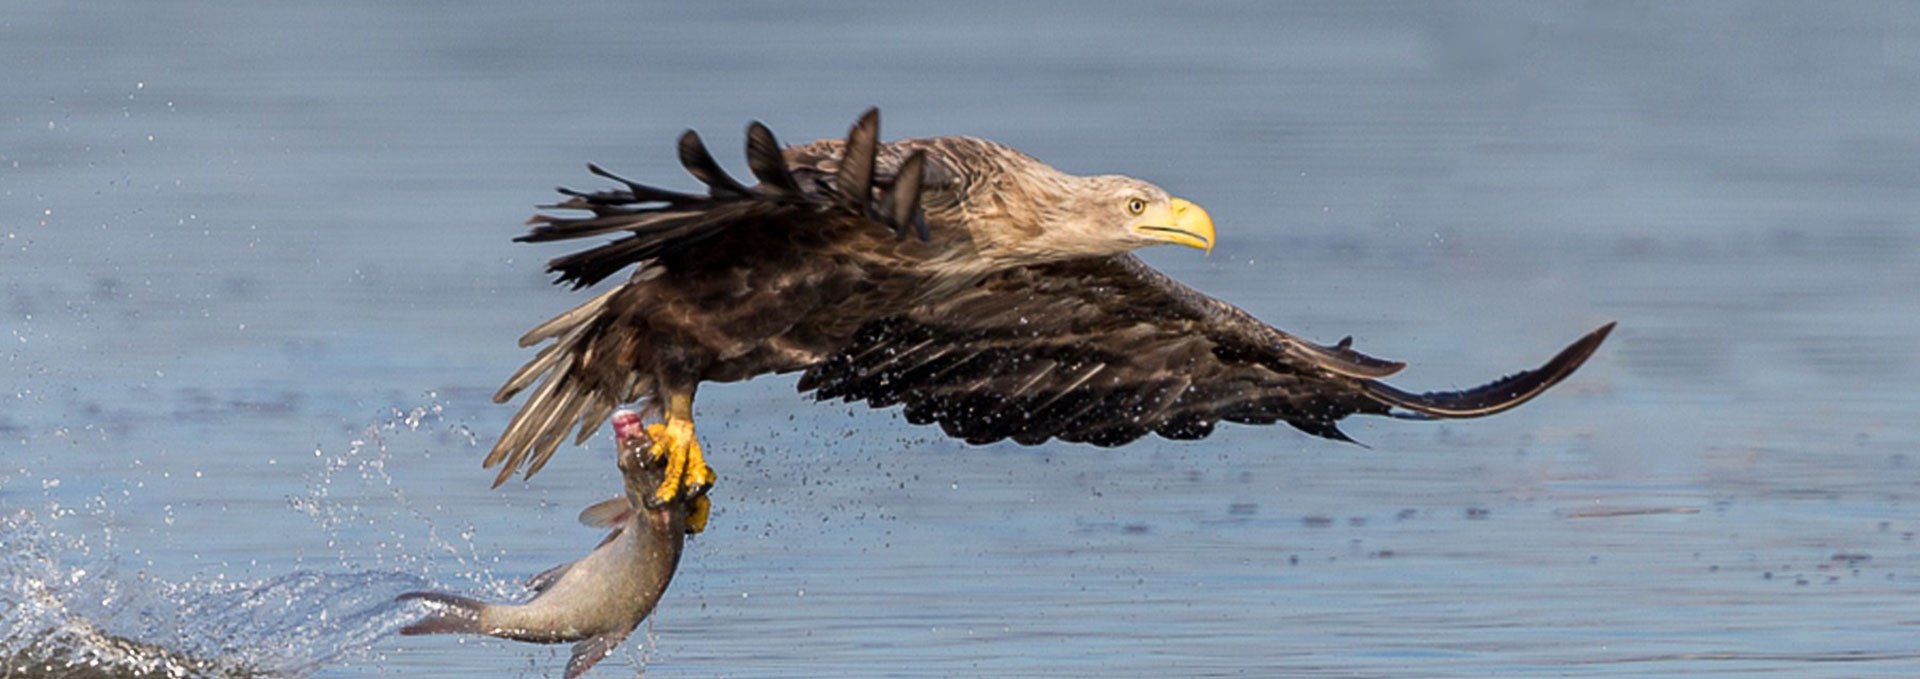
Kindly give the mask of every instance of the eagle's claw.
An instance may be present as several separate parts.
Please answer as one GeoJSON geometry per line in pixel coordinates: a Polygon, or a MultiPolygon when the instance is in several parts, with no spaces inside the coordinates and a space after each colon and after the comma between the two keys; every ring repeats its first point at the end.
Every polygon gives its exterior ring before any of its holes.
{"type": "MultiPolygon", "coordinates": [[[[649,425],[646,430],[654,442],[648,452],[650,459],[657,461],[664,458],[667,466],[662,483],[647,500],[648,507],[655,508],[685,499],[701,497],[714,483],[716,476],[706,463],[691,420],[669,417],[666,422],[649,425]]],[[[690,521],[690,526],[704,525],[705,511],[698,511],[700,521],[690,521]]],[[[696,509],[704,509],[704,503],[696,503],[696,509]]]]}

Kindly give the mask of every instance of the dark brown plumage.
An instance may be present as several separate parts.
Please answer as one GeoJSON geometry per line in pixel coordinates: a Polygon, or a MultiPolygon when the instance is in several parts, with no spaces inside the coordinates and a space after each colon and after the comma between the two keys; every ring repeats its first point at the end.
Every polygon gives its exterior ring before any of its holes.
{"type": "Polygon", "coordinates": [[[535,388],[487,459],[503,480],[517,468],[537,472],[571,429],[583,440],[618,404],[643,398],[660,407],[690,446],[689,485],[711,482],[691,433],[691,401],[697,385],[805,369],[799,388],[816,396],[903,406],[910,422],[933,423],[970,442],[1067,440],[1114,446],[1154,432],[1175,440],[1201,438],[1222,421],[1289,424],[1312,434],[1345,440],[1335,422],[1356,413],[1422,418],[1478,417],[1516,406],[1568,376],[1595,350],[1613,326],[1596,329],[1543,366],[1467,391],[1413,395],[1377,382],[1403,365],[1302,340],[1163,276],[1128,252],[1158,242],[1212,248],[1214,227],[1204,211],[1147,183],[1119,176],[1069,176],[1005,146],[965,136],[878,142],[878,113],[869,110],[844,139],[784,149],[758,122],[747,129],[747,161],[757,184],[749,187],[727,175],[692,131],[679,140],[681,164],[708,188],[705,196],[653,188],[590,169],[625,186],[591,194],[561,189],[570,199],[552,207],[589,213],[580,217],[535,216],[525,242],[613,236],[611,241],[549,262],[559,282],[585,288],[637,264],[632,278],[527,333],[521,345],[552,342],[501,387],[496,401],[535,388]]]}
{"type": "Polygon", "coordinates": [[[818,398],[868,402],[876,407],[904,405],[906,419],[915,424],[940,423],[948,434],[977,444],[1009,439],[1033,445],[1051,438],[1106,446],[1121,445],[1153,432],[1170,439],[1202,439],[1221,421],[1255,424],[1285,422],[1308,433],[1348,441],[1335,422],[1353,413],[1392,415],[1414,419],[1477,417],[1516,407],[1571,374],[1603,341],[1613,324],[1595,330],[1542,367],[1462,392],[1411,394],[1378,382],[1404,366],[1353,352],[1346,339],[1332,348],[1314,344],[1266,325],[1237,308],[1193,290],[1126,254],[1027,267],[1004,272],[952,297],[865,326],[848,348],[810,368],[799,384],[818,398]]]}

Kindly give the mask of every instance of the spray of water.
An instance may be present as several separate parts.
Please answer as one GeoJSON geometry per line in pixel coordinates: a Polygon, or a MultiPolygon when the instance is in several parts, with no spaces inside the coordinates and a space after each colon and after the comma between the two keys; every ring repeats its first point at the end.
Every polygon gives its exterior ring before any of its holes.
{"type": "MultiPolygon", "coordinates": [[[[450,574],[477,589],[508,593],[521,589],[512,581],[494,577],[474,549],[470,525],[453,537],[443,535],[433,518],[409,499],[386,469],[393,440],[426,430],[472,448],[476,441],[463,425],[443,426],[443,405],[434,402],[393,411],[390,416],[369,424],[336,455],[316,448],[317,470],[309,474],[306,492],[288,500],[326,536],[336,563],[262,579],[239,581],[217,572],[175,581],[120,569],[120,538],[113,527],[113,504],[104,493],[73,507],[52,496],[34,509],[0,506],[0,664],[0,677],[158,677],[307,676],[344,660],[365,656],[376,641],[412,621],[419,612],[392,601],[398,593],[435,586],[436,572],[450,574]],[[61,530],[75,521],[94,524],[82,531],[61,530]]],[[[58,488],[58,480],[40,480],[43,494],[58,488]]],[[[10,484],[28,482],[23,478],[0,478],[0,492],[10,484]]]]}

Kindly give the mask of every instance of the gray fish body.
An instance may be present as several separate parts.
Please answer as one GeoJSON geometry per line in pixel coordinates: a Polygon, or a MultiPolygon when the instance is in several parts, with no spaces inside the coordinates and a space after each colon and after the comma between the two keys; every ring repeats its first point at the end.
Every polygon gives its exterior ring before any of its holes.
{"type": "Polygon", "coordinates": [[[486,634],[523,641],[542,643],[570,642],[615,631],[625,636],[649,615],[669,585],[685,541],[685,515],[677,503],[657,509],[634,508],[606,542],[581,559],[560,567],[554,578],[533,600],[521,605],[489,605],[480,611],[479,622],[486,634]]]}
{"type": "Polygon", "coordinates": [[[624,496],[593,505],[581,514],[581,522],[614,529],[589,555],[534,576],[527,585],[539,592],[532,600],[520,605],[491,604],[461,596],[431,592],[416,592],[400,595],[399,600],[427,600],[443,606],[427,618],[399,630],[402,635],[449,633],[481,634],[534,643],[576,643],[565,677],[578,677],[626,638],[654,609],[668,587],[684,547],[690,502],[672,502],[658,508],[647,508],[645,500],[663,479],[662,465],[647,460],[648,443],[631,412],[615,416],[615,427],[620,433],[619,463],[627,486],[624,496]]]}

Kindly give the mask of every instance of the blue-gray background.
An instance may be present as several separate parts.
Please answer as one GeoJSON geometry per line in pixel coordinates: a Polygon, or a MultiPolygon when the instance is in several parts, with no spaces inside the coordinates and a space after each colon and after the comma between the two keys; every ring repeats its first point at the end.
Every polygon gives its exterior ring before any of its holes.
{"type": "MultiPolygon", "coordinates": [[[[1575,378],[1520,411],[1466,424],[1349,421],[1364,449],[1270,428],[1227,427],[1204,443],[968,448],[865,407],[809,405],[780,377],[702,391],[703,433],[721,478],[712,530],[697,538],[650,631],[597,673],[680,676],[1007,675],[1645,676],[1666,674],[1907,675],[1914,671],[1920,571],[1915,373],[1920,350],[1920,8],[1898,3],[805,4],[115,3],[27,1],[0,10],[0,503],[5,538],[49,555],[11,563],[10,600],[30,600],[21,572],[57,575],[68,610],[128,635],[163,638],[186,622],[145,619],[124,602],[201,617],[211,594],[307,572],[323,579],[370,573],[490,595],[514,595],[513,580],[584,552],[596,537],[571,516],[616,488],[605,439],[563,453],[539,478],[490,491],[477,461],[513,410],[486,397],[527,356],[513,338],[582,297],[547,285],[541,261],[566,249],[509,242],[553,184],[596,187],[582,163],[683,187],[670,141],[693,126],[736,168],[738,129],[759,118],[791,143],[838,134],[867,105],[882,107],[884,137],[971,133],[1008,143],[1071,172],[1136,174],[1208,207],[1222,234],[1215,253],[1150,250],[1153,263],[1290,331],[1412,364],[1396,384],[1417,390],[1467,385],[1534,364],[1600,322],[1619,320],[1616,335],[1575,378]]],[[[490,641],[382,636],[410,612],[381,608],[284,668],[326,676],[557,673],[558,651],[490,641]]],[[[213,652],[246,657],[278,635],[234,625],[213,652]]],[[[327,603],[292,601],[283,625],[296,636],[327,603]]]]}

